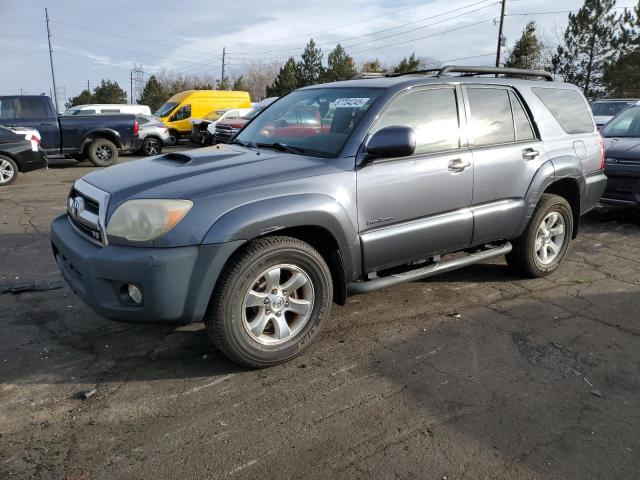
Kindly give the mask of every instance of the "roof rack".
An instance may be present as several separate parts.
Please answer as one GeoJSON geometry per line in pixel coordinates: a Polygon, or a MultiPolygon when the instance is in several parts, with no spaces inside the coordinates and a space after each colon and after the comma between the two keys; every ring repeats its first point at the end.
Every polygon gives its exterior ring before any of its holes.
{"type": "Polygon", "coordinates": [[[548,81],[554,81],[553,75],[549,72],[541,70],[534,70],[513,68],[497,67],[469,66],[462,66],[448,65],[437,69],[431,69],[414,71],[403,73],[391,73],[386,76],[392,77],[415,74],[427,74],[437,72],[435,76],[441,77],[453,73],[460,73],[464,76],[468,76],[490,74],[516,76],[538,77],[543,78],[548,81]]]}

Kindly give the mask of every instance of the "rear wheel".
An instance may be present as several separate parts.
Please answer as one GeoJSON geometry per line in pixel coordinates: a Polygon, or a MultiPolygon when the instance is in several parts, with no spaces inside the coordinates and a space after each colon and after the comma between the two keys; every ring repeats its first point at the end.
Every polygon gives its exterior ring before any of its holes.
{"type": "Polygon", "coordinates": [[[173,146],[177,144],[179,139],[179,135],[177,131],[173,130],[169,130],[169,137],[167,142],[169,146],[170,145],[173,146]]]}
{"type": "Polygon", "coordinates": [[[525,231],[522,236],[513,242],[513,250],[506,256],[509,266],[519,273],[535,278],[545,276],[555,271],[566,255],[573,231],[573,216],[571,208],[566,199],[557,195],[549,194],[543,194],[525,231]]]}
{"type": "Polygon", "coordinates": [[[319,331],[322,322],[330,310],[333,289],[330,271],[322,256],[308,244],[291,237],[267,237],[252,242],[232,259],[216,285],[212,298],[212,308],[205,320],[207,330],[215,346],[230,359],[238,363],[254,368],[266,367],[290,360],[304,351],[319,331]]]}
{"type": "Polygon", "coordinates": [[[118,150],[115,144],[109,140],[102,138],[98,138],[89,145],[88,152],[88,157],[91,163],[99,167],[104,167],[112,165],[116,163],[118,159],[118,150]]]}
{"type": "Polygon", "coordinates": [[[144,154],[148,156],[159,155],[162,150],[162,144],[157,138],[153,137],[147,137],[143,142],[142,146],[142,150],[144,154]]]}
{"type": "Polygon", "coordinates": [[[18,175],[18,168],[16,163],[10,158],[4,155],[0,155],[0,186],[4,186],[13,183],[16,179],[18,175]]]}

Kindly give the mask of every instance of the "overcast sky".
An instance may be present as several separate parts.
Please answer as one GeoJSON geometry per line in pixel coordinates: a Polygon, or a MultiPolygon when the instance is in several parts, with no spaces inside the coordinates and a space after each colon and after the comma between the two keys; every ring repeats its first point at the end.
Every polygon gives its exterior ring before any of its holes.
{"type": "MultiPolygon", "coordinates": [[[[155,0],[151,1],[112,0],[99,2],[86,0],[42,1],[6,0],[0,0],[0,94],[49,92],[51,84],[44,9],[48,5],[51,23],[54,64],[60,100],[76,95],[90,82],[92,89],[101,78],[110,78],[129,91],[129,75],[133,62],[141,63],[147,75],[165,67],[186,73],[211,73],[219,77],[223,45],[227,48],[228,72],[233,75],[247,63],[280,61],[290,55],[299,56],[308,39],[313,37],[326,54],[339,40],[358,63],[375,58],[391,65],[411,53],[444,61],[457,59],[460,64],[490,65],[494,62],[500,8],[498,0],[324,0],[320,1],[264,0],[237,0],[233,2],[155,0]]],[[[505,31],[509,48],[529,19],[535,19],[544,35],[551,39],[566,26],[567,13],[558,11],[578,9],[583,0],[507,0],[505,31]],[[518,13],[533,13],[538,15],[525,16],[518,13]]],[[[618,0],[618,6],[632,5],[635,0],[618,0]]]]}

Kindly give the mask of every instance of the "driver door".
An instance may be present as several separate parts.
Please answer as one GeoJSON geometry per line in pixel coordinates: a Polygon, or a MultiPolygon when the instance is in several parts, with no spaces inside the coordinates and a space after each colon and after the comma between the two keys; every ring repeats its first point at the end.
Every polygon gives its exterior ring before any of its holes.
{"type": "Polygon", "coordinates": [[[384,127],[396,125],[413,127],[416,135],[416,150],[413,156],[374,160],[364,164],[357,170],[357,190],[358,220],[363,252],[363,268],[366,273],[466,247],[471,243],[473,218],[469,208],[472,200],[473,178],[472,156],[466,147],[466,138],[462,139],[460,118],[463,111],[460,92],[453,85],[428,88],[413,89],[396,97],[384,110],[370,132],[372,134],[384,127]]]}

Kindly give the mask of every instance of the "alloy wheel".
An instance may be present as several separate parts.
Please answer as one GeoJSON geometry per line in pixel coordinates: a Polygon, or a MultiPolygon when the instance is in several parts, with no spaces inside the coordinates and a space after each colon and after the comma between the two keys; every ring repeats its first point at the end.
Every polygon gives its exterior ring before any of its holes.
{"type": "Polygon", "coordinates": [[[0,158],[0,183],[8,183],[12,179],[15,174],[14,168],[12,164],[6,160],[0,158]]]}
{"type": "Polygon", "coordinates": [[[563,216],[558,212],[551,212],[544,217],[537,230],[535,245],[535,250],[538,261],[543,265],[547,265],[551,263],[557,258],[560,253],[565,240],[565,222],[563,216]]]}

